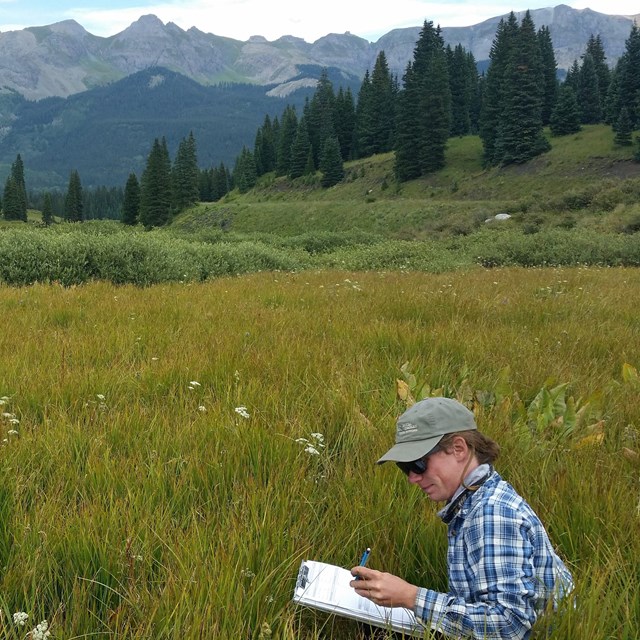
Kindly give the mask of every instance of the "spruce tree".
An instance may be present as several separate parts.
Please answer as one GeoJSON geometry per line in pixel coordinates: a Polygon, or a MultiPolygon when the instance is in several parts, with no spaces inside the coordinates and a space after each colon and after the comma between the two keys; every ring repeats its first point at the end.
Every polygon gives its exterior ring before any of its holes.
{"type": "Polygon", "coordinates": [[[633,129],[640,127],[640,27],[634,22],[629,36],[625,43],[625,51],[619,62],[618,79],[619,107],[619,114],[623,108],[627,108],[627,114],[633,129]]]}
{"type": "Polygon", "coordinates": [[[550,127],[552,135],[557,136],[561,136],[578,132],[581,128],[580,121],[580,116],[578,106],[573,88],[569,85],[563,84],[560,89],[558,99],[551,115],[550,127]]]}
{"type": "Polygon", "coordinates": [[[257,175],[254,157],[252,152],[245,146],[242,150],[241,154],[237,158],[233,173],[233,183],[240,193],[246,193],[257,184],[257,175]]]}
{"type": "Polygon", "coordinates": [[[615,132],[614,143],[619,146],[630,146],[632,143],[632,138],[633,126],[626,106],[623,106],[620,112],[620,114],[616,123],[615,132]]]}
{"type": "Polygon", "coordinates": [[[318,165],[325,139],[336,136],[335,125],[335,96],[332,83],[329,79],[327,70],[323,69],[312,98],[305,106],[304,113],[307,124],[310,142],[314,156],[314,163],[318,165]]]}
{"type": "Polygon", "coordinates": [[[11,167],[11,174],[15,181],[17,192],[19,217],[15,218],[27,222],[27,197],[24,173],[24,164],[19,153],[11,167]]]}
{"type": "Polygon", "coordinates": [[[276,171],[277,175],[281,176],[288,175],[291,161],[291,148],[297,131],[298,119],[294,106],[288,105],[285,109],[280,122],[278,140],[276,166],[276,171]]]}
{"type": "Polygon", "coordinates": [[[199,197],[198,182],[198,169],[196,144],[193,132],[190,132],[189,136],[181,140],[176,155],[171,172],[172,182],[172,204],[175,212],[179,212],[196,203],[199,197]]]}
{"type": "Polygon", "coordinates": [[[261,175],[275,170],[276,156],[274,129],[268,113],[265,117],[261,130],[261,134],[259,154],[261,167],[261,175]]]}
{"type": "Polygon", "coordinates": [[[140,200],[139,221],[147,229],[163,226],[170,221],[172,196],[171,181],[171,163],[165,138],[160,139],[156,138],[153,143],[140,183],[140,200]]]}
{"type": "Polygon", "coordinates": [[[292,179],[298,178],[304,175],[306,170],[307,162],[311,148],[306,120],[303,115],[299,121],[295,139],[292,146],[291,155],[291,162],[288,176],[292,179]]]}
{"type": "Polygon", "coordinates": [[[50,193],[46,192],[43,197],[42,214],[42,220],[45,226],[49,226],[54,222],[53,209],[52,198],[50,193]]]}
{"type": "Polygon", "coordinates": [[[354,147],[356,123],[356,111],[354,98],[351,90],[348,86],[345,90],[341,86],[336,97],[335,108],[335,129],[340,145],[342,158],[346,161],[355,157],[354,147]]]}
{"type": "Polygon", "coordinates": [[[67,191],[65,195],[64,206],[64,219],[71,222],[81,222],[85,220],[84,213],[83,192],[80,177],[77,170],[73,170],[70,175],[67,191]]]}
{"type": "Polygon", "coordinates": [[[13,175],[9,175],[5,183],[4,191],[2,200],[3,208],[3,215],[6,220],[23,220],[22,213],[22,206],[18,184],[17,184],[13,175]]]}
{"type": "Polygon", "coordinates": [[[578,90],[580,67],[578,61],[575,59],[571,66],[568,70],[564,82],[565,85],[572,87],[572,88],[577,95],[578,90]]]}
{"type": "Polygon", "coordinates": [[[505,74],[506,86],[502,116],[495,144],[495,161],[502,164],[523,163],[551,148],[543,134],[542,117],[542,105],[544,93],[544,86],[538,39],[536,35],[534,24],[528,10],[519,28],[515,43],[508,60],[505,74]]]}
{"type": "Polygon", "coordinates": [[[483,155],[485,164],[490,165],[498,164],[501,159],[497,157],[496,148],[496,143],[501,124],[504,120],[504,112],[506,101],[506,93],[509,89],[507,76],[507,66],[512,56],[519,30],[518,23],[515,14],[511,11],[507,20],[501,19],[496,32],[490,51],[490,63],[483,86],[483,99],[480,117],[480,135],[483,145],[483,155]]]}
{"type": "Polygon", "coordinates": [[[320,170],[322,173],[321,183],[323,187],[330,187],[340,182],[344,177],[344,168],[338,139],[334,136],[328,138],[324,141],[320,159],[320,170]]]}
{"type": "Polygon", "coordinates": [[[139,182],[135,173],[130,173],[124,189],[124,195],[121,213],[121,220],[124,224],[131,225],[137,224],[139,215],[140,205],[140,187],[139,182]]]}
{"type": "Polygon", "coordinates": [[[541,114],[543,126],[550,123],[551,114],[556,103],[558,95],[557,64],[554,51],[553,44],[549,28],[543,25],[539,30],[537,35],[538,39],[541,59],[544,88],[541,114]]]}
{"type": "Polygon", "coordinates": [[[586,47],[585,55],[590,55],[593,61],[598,81],[598,88],[600,96],[600,103],[601,113],[604,117],[611,72],[606,61],[606,56],[602,42],[599,34],[595,36],[591,34],[586,47]]]}
{"type": "Polygon", "coordinates": [[[471,122],[470,111],[472,92],[471,78],[468,72],[468,62],[466,52],[460,43],[453,50],[448,45],[446,50],[450,82],[451,100],[451,121],[450,136],[463,136],[469,134],[471,129],[471,122]]]}
{"type": "Polygon", "coordinates": [[[396,156],[395,169],[396,177],[399,181],[408,180],[442,168],[444,164],[444,154],[451,124],[451,94],[445,48],[439,27],[434,29],[432,22],[425,21],[414,50],[413,61],[408,64],[403,80],[403,89],[398,97],[396,128],[396,156]]]}
{"type": "Polygon", "coordinates": [[[601,95],[599,89],[599,82],[594,61],[590,54],[585,54],[583,60],[578,77],[578,83],[577,100],[582,124],[596,124],[600,122],[602,117],[601,102],[601,95]]]}

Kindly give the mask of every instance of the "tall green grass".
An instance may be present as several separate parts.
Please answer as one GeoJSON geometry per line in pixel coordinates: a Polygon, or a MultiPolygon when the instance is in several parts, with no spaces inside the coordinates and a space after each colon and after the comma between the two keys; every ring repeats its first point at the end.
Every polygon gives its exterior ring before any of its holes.
{"type": "Polygon", "coordinates": [[[406,405],[396,394],[397,378],[416,396],[442,393],[458,397],[475,408],[481,428],[503,444],[498,469],[534,505],[576,578],[576,606],[554,618],[550,638],[635,638],[640,625],[639,536],[640,465],[633,458],[640,449],[639,368],[640,364],[639,274],[635,269],[571,268],[464,270],[449,273],[318,271],[254,274],[202,283],[167,283],[143,288],[99,282],[71,288],[54,284],[0,289],[2,315],[0,393],[3,399],[0,442],[0,602],[3,637],[20,637],[46,618],[55,637],[313,639],[359,637],[355,623],[295,607],[291,601],[298,565],[304,557],[352,567],[364,546],[372,546],[371,566],[438,589],[446,590],[445,531],[432,505],[391,468],[372,465],[393,439],[394,419],[406,405]],[[27,627],[15,628],[10,617],[20,610],[30,615],[27,627]]]}

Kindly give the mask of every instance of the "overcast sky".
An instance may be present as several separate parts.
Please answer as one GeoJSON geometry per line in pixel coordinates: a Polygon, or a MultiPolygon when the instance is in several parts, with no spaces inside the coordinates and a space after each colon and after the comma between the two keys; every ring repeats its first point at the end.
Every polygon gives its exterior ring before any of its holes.
{"type": "MultiPolygon", "coordinates": [[[[0,32],[50,24],[73,18],[92,34],[105,37],[119,33],[144,14],[154,14],[165,23],[173,22],[185,30],[195,26],[202,31],[245,41],[252,35],[261,35],[272,41],[284,35],[293,35],[312,42],[329,33],[349,32],[373,42],[394,28],[421,25],[427,19],[443,27],[472,25],[492,17],[515,11],[553,6],[560,4],[541,0],[523,0],[521,5],[508,0],[491,0],[481,4],[473,0],[442,0],[438,2],[418,0],[134,0],[0,0],[0,32]]],[[[639,0],[567,0],[566,4],[578,9],[587,7],[608,14],[631,15],[640,12],[639,0]]]]}

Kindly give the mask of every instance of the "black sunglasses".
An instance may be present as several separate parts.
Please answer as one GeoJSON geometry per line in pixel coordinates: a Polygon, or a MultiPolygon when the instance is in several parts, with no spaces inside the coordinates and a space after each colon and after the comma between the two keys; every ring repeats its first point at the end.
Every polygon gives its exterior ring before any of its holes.
{"type": "Polygon", "coordinates": [[[426,470],[426,457],[420,459],[408,462],[396,462],[397,467],[407,476],[412,472],[419,475],[423,474],[426,470]]]}
{"type": "Polygon", "coordinates": [[[418,475],[422,475],[426,471],[427,465],[428,457],[442,449],[437,445],[423,457],[413,461],[405,462],[396,461],[396,464],[403,473],[408,476],[412,472],[418,475]]]}

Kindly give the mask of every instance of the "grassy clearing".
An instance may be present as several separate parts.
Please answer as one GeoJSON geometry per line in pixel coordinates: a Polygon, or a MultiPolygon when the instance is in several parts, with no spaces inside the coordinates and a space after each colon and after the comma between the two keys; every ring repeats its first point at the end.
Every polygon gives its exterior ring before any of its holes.
{"type": "Polygon", "coordinates": [[[640,625],[639,536],[640,465],[633,458],[640,448],[637,369],[640,364],[640,274],[636,269],[476,269],[438,275],[414,273],[313,271],[223,278],[204,284],[167,284],[141,289],[104,283],[64,288],[53,285],[0,289],[2,315],[0,396],[4,396],[0,458],[0,584],[3,637],[17,638],[46,618],[55,637],[320,639],[359,637],[356,625],[292,607],[290,600],[300,559],[309,557],[352,567],[364,546],[373,546],[371,565],[444,590],[446,534],[431,505],[390,468],[372,468],[372,462],[392,439],[394,418],[405,406],[396,396],[396,378],[405,379],[414,395],[446,393],[475,405],[481,428],[503,444],[499,469],[536,507],[577,578],[577,606],[556,619],[549,638],[635,638],[640,625]],[[13,628],[9,617],[19,610],[31,614],[27,628],[13,628]],[[317,447],[318,455],[308,453],[302,437],[317,447]]]}

